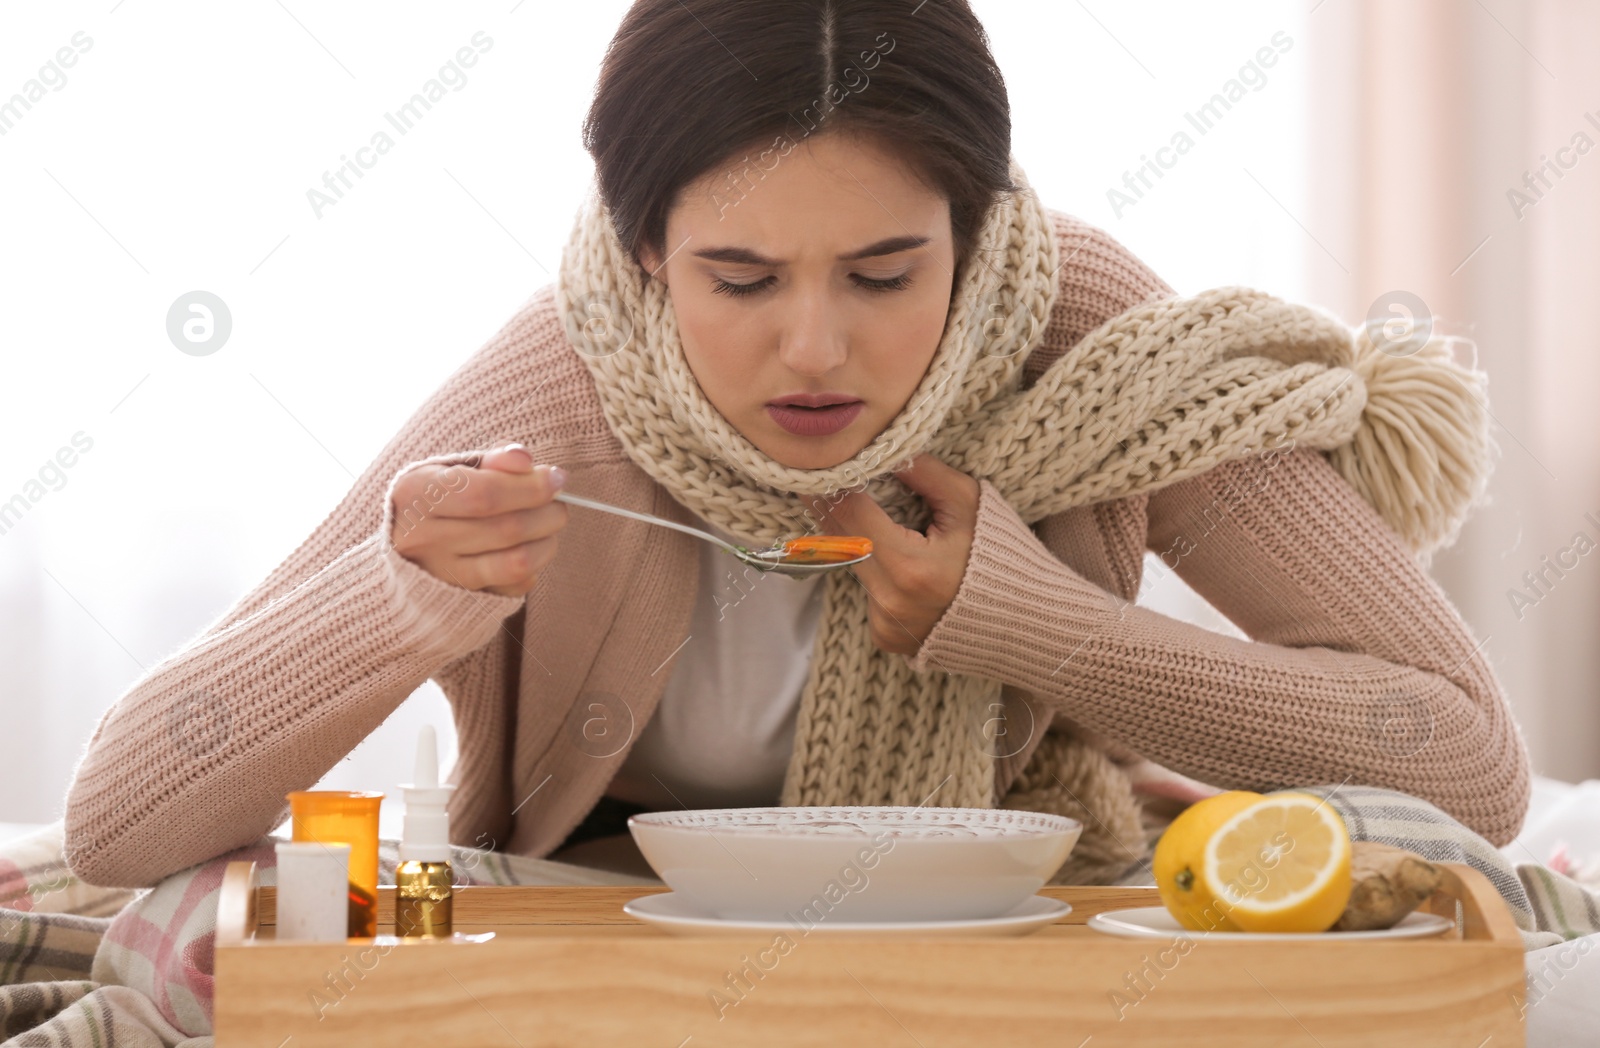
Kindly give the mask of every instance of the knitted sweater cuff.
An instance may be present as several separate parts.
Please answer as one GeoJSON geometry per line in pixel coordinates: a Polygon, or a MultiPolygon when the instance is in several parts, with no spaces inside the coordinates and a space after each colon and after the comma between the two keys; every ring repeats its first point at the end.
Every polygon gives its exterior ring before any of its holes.
{"type": "Polygon", "coordinates": [[[1066,663],[1074,649],[1121,618],[1118,599],[1067,568],[1043,543],[988,480],[980,478],[980,497],[973,544],[956,596],[909,662],[917,673],[930,669],[981,676],[1013,684],[1038,679],[1040,666],[1048,664],[1048,674],[1066,663]]]}
{"type": "MultiPolygon", "coordinates": [[[[397,551],[390,540],[394,524],[393,479],[384,497],[384,521],[373,541],[384,566],[382,589],[392,626],[406,650],[449,661],[479,648],[493,637],[505,618],[523,606],[525,598],[471,590],[438,578],[397,551]]],[[[459,465],[474,464],[462,455],[442,455],[420,460],[424,464],[459,465]]]]}

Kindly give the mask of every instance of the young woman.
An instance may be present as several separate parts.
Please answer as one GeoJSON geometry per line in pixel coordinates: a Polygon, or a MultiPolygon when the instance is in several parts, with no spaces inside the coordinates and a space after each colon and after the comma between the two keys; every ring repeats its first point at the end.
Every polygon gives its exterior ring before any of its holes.
{"type": "Polygon", "coordinates": [[[1515,835],[1528,801],[1528,758],[1505,699],[1474,638],[1393,525],[1331,463],[1321,419],[1360,415],[1343,369],[1289,370],[1235,346],[1202,361],[1203,339],[1155,338],[1166,318],[1270,314],[1262,299],[1175,300],[1173,290],[1102,230],[1037,203],[1010,157],[1008,98],[981,26],[963,1],[637,0],[610,46],[583,136],[596,162],[598,199],[580,215],[556,286],[542,289],[412,417],[305,543],[191,646],[151,670],[98,724],[66,801],[68,859],[87,882],[138,887],[264,835],[286,816],[285,793],[311,786],[426,679],[437,679],[451,701],[460,742],[451,830],[457,843],[578,861],[631,810],[782,803],[999,804],[1074,812],[1086,825],[1077,877],[1115,878],[1140,865],[1159,794],[1311,784],[1399,791],[1429,803],[1498,846],[1515,835]],[[690,536],[555,501],[561,488],[752,543],[812,529],[871,537],[875,555],[852,570],[804,582],[753,573],[690,536]],[[1227,637],[1135,606],[1148,549],[1252,638],[1227,637]]]}

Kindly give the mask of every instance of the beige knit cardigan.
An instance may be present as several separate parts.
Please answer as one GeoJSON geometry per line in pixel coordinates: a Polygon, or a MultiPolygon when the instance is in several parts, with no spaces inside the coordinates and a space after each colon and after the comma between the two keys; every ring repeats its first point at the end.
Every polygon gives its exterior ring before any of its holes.
{"type": "MultiPolygon", "coordinates": [[[[449,814],[455,843],[548,856],[602,794],[650,718],[676,661],[699,657],[704,639],[689,635],[700,559],[716,552],[686,535],[605,514],[574,512],[555,559],[525,600],[464,590],[402,558],[389,543],[389,484],[408,464],[517,440],[569,470],[571,491],[691,523],[689,511],[627,456],[604,416],[590,372],[573,350],[547,283],[484,338],[479,349],[412,412],[320,524],[235,604],[176,651],[137,650],[152,667],[110,704],[87,743],[63,808],[72,869],[91,883],[137,887],[256,839],[286,819],[285,792],[315,785],[430,677],[448,697],[460,744],[449,814]],[[597,706],[609,730],[593,736],[597,706]]],[[[971,554],[956,598],[911,661],[912,668],[1000,680],[1010,741],[996,763],[996,792],[1016,796],[1031,749],[1059,727],[1090,730],[1144,758],[1116,764],[1143,792],[1163,788],[1162,767],[1222,788],[1266,789],[1311,781],[1392,787],[1429,800],[1499,846],[1516,834],[1530,797],[1527,751],[1484,647],[1394,531],[1317,450],[1302,446],[1283,456],[1241,456],[1158,490],[1071,508],[1028,525],[985,479],[971,554]],[[1250,638],[1223,635],[1134,603],[1143,585],[1174,572],[1250,638]]],[[[1054,305],[1041,342],[1023,364],[1023,389],[1109,319],[1174,292],[1108,233],[1066,213],[1051,213],[1061,260],[1054,305]]],[[[1084,813],[1135,846],[1138,830],[1107,811],[1084,813]]]]}

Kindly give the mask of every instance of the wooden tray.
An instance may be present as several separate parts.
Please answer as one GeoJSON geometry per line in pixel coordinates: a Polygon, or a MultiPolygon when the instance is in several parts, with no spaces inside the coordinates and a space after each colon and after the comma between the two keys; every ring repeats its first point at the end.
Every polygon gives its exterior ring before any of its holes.
{"type": "MultiPolygon", "coordinates": [[[[1509,912],[1490,884],[1470,867],[1444,863],[1445,885],[1426,906],[1456,919],[1456,931],[1427,940],[1238,943],[1200,934],[1183,954],[1160,942],[1113,938],[1083,927],[1088,916],[1104,910],[1158,904],[1154,888],[1046,887],[1041,894],[1071,902],[1074,911],[1063,921],[1021,938],[834,939],[794,932],[786,951],[767,933],[748,938],[674,937],[621,913],[624,901],[665,888],[462,886],[454,902],[457,933],[495,932],[487,942],[442,942],[351,939],[343,943],[274,942],[275,889],[258,886],[255,863],[230,863],[219,900],[215,961],[215,1033],[222,1048],[376,1045],[573,1046],[899,1046],[929,1048],[964,1046],[1276,1046],[1523,1046],[1524,949],[1509,912]]],[[[392,929],[393,887],[380,887],[380,929],[392,929]]]]}

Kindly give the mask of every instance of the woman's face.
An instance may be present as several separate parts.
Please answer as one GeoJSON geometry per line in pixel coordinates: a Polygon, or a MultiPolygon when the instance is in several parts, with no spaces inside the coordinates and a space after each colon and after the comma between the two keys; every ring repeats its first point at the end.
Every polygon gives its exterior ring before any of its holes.
{"type": "Polygon", "coordinates": [[[765,455],[789,467],[809,469],[837,466],[862,450],[905,406],[936,352],[949,311],[955,265],[948,199],[920,184],[894,156],[845,135],[824,134],[809,138],[782,158],[774,151],[761,161],[716,170],[684,190],[668,216],[665,261],[654,250],[641,251],[641,262],[668,286],[688,364],[711,404],[765,455]],[[771,402],[793,395],[818,395],[854,405],[834,408],[778,407],[771,402]]]}

